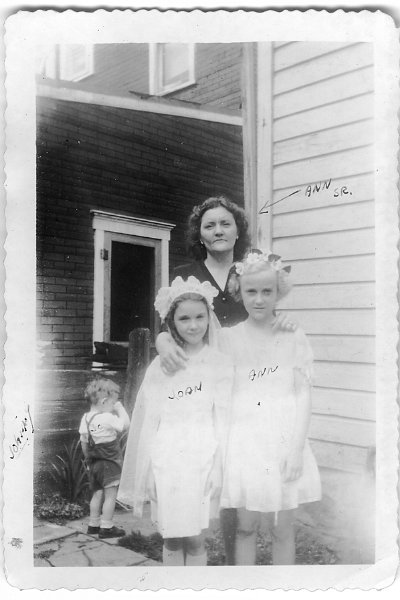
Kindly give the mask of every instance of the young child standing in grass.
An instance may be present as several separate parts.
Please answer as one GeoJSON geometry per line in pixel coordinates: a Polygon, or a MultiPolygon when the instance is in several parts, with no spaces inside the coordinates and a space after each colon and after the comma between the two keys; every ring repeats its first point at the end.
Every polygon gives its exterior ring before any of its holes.
{"type": "Polygon", "coordinates": [[[89,468],[89,483],[92,494],[90,505],[90,518],[87,532],[91,534],[98,534],[100,538],[119,537],[125,535],[125,531],[113,525],[113,516],[123,460],[119,438],[120,434],[129,427],[129,417],[119,399],[120,387],[109,379],[97,378],[90,382],[86,388],[84,395],[90,406],[90,410],[83,415],[79,429],[81,443],[83,452],[89,468]]]}
{"type": "Polygon", "coordinates": [[[222,471],[233,371],[229,359],[212,347],[216,342],[216,331],[219,325],[212,308],[213,299],[219,292],[207,281],[202,283],[192,276],[186,281],[178,276],[169,287],[160,289],[154,305],[174,339],[185,351],[188,357],[186,368],[172,375],[165,374],[160,365],[160,358],[156,357],[147,370],[136,400],[125,455],[118,500],[133,507],[136,515],[141,517],[144,501],[151,500],[152,517],[164,539],[163,564],[170,566],[206,566],[205,531],[213,515],[217,515],[219,496],[222,483],[222,471]]]}
{"type": "Polygon", "coordinates": [[[290,291],[289,267],[283,267],[279,256],[254,250],[243,262],[237,262],[228,286],[232,295],[242,302],[248,314],[247,320],[231,328],[225,328],[220,331],[220,349],[230,355],[235,366],[235,379],[233,393],[232,414],[225,467],[221,506],[236,508],[238,515],[235,564],[252,566],[256,560],[256,537],[262,514],[267,515],[272,536],[273,564],[295,564],[294,516],[298,504],[319,500],[321,495],[319,475],[317,465],[307,440],[307,434],[311,412],[310,385],[313,358],[311,348],[303,331],[299,327],[295,331],[273,330],[275,303],[290,291]]]}

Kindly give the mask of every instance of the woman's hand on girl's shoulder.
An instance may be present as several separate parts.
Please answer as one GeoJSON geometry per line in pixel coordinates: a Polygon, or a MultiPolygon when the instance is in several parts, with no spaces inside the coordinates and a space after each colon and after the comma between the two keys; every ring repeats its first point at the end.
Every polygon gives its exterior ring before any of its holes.
{"type": "Polygon", "coordinates": [[[172,375],[181,369],[185,369],[188,358],[184,350],[177,345],[172,346],[172,344],[166,351],[159,355],[160,359],[160,365],[163,372],[167,375],[172,375]]]}
{"type": "Polygon", "coordinates": [[[159,354],[160,366],[163,372],[167,375],[171,375],[180,370],[185,368],[188,358],[183,349],[176,344],[169,332],[162,332],[157,336],[156,343],[156,348],[159,354]]]}
{"type": "Polygon", "coordinates": [[[281,330],[285,331],[289,331],[293,332],[297,330],[298,326],[298,323],[292,319],[291,319],[289,315],[284,313],[277,313],[272,326],[272,330],[275,331],[281,330]]]}

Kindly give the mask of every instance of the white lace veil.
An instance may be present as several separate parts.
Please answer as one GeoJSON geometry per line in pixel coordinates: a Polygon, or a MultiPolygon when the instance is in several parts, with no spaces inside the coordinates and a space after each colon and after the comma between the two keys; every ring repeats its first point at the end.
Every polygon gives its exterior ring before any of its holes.
{"type": "MultiPolygon", "coordinates": [[[[147,370],[137,395],[128,435],[121,477],[117,499],[120,503],[133,507],[135,516],[141,516],[144,502],[149,499],[147,489],[151,472],[150,466],[151,462],[150,455],[151,447],[158,428],[163,404],[163,392],[168,384],[167,380],[168,376],[161,371],[159,357],[156,357],[147,370]]],[[[209,321],[208,337],[210,346],[217,347],[218,339],[218,331],[221,327],[210,303],[208,303],[209,321]]],[[[188,291],[187,287],[180,282],[182,294],[188,291]]],[[[196,290],[189,290],[203,295],[200,287],[196,285],[196,290]]],[[[209,289],[207,285],[206,289],[209,296],[209,289]]],[[[193,286],[193,278],[189,285],[193,286]]]]}

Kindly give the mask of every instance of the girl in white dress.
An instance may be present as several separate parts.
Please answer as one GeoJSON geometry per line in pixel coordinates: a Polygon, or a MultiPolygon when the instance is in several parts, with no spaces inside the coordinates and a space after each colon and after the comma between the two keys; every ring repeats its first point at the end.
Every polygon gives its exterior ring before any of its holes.
{"type": "Polygon", "coordinates": [[[294,509],[301,503],[319,500],[321,493],[318,469],[307,439],[311,408],[310,399],[310,383],[312,372],[312,351],[303,331],[299,328],[295,331],[273,330],[275,303],[290,291],[289,275],[290,267],[283,267],[279,256],[254,250],[243,262],[237,263],[230,281],[230,292],[242,301],[248,314],[247,320],[231,328],[224,328],[219,332],[220,349],[231,356],[236,369],[233,396],[232,416],[228,442],[221,506],[238,508],[238,521],[235,562],[241,565],[256,564],[256,537],[262,513],[267,514],[272,536],[274,564],[295,564],[294,509]]]}
{"type": "Polygon", "coordinates": [[[148,367],[136,400],[127,444],[118,496],[119,501],[133,506],[135,515],[141,516],[144,502],[150,499],[152,507],[152,517],[164,539],[163,560],[164,565],[206,565],[207,559],[204,543],[205,532],[211,517],[218,514],[228,417],[233,376],[230,360],[213,347],[216,342],[216,334],[219,324],[213,312],[212,303],[218,292],[209,282],[200,283],[196,278],[190,276],[186,282],[178,276],[168,288],[162,288],[157,295],[155,306],[174,339],[183,347],[189,358],[185,369],[168,376],[161,370],[159,356],[148,367]]]}

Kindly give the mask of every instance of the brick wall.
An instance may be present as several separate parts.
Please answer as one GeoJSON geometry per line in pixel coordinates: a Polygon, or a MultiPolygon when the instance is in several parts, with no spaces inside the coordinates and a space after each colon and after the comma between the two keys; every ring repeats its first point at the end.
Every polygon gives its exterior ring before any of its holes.
{"type": "Polygon", "coordinates": [[[218,106],[231,109],[241,109],[241,62],[242,44],[238,43],[230,44],[195,44],[195,76],[196,82],[193,86],[168,95],[176,99],[218,106]]]}
{"type": "Polygon", "coordinates": [[[87,367],[91,362],[93,314],[93,233],[90,215],[91,209],[129,212],[133,215],[169,221],[176,224],[171,237],[170,256],[171,268],[185,261],[184,234],[186,221],[192,206],[215,193],[226,193],[241,204],[243,195],[243,177],[241,127],[77,103],[38,98],[37,169],[37,280],[38,336],[40,341],[45,342],[43,366],[50,368],[75,369],[87,367]]]}

